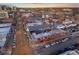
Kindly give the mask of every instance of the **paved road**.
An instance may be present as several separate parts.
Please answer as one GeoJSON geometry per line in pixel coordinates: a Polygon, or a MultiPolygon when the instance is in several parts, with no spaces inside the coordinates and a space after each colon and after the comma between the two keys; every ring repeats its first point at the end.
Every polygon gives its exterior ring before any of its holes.
{"type": "Polygon", "coordinates": [[[16,34],[16,47],[17,48],[13,49],[13,54],[18,55],[24,55],[31,54],[31,49],[28,44],[27,40],[28,40],[24,34],[24,30],[23,23],[21,20],[21,19],[17,21],[16,34]]]}
{"type": "Polygon", "coordinates": [[[66,48],[67,48],[71,46],[73,45],[71,44],[79,43],[79,37],[76,37],[74,36],[70,38],[70,39],[63,43],[53,45],[52,47],[40,49],[37,50],[38,54],[44,55],[48,55],[53,54],[54,55],[58,53],[58,51],[63,51],[65,47],[66,48]]]}

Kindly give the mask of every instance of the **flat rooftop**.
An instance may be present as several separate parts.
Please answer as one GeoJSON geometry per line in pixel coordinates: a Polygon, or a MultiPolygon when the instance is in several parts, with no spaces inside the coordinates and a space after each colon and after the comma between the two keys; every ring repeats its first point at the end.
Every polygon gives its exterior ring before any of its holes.
{"type": "MultiPolygon", "coordinates": [[[[0,28],[0,47],[3,47],[5,43],[7,34],[9,33],[10,29],[10,27],[6,27],[8,28],[0,28]]],[[[5,24],[0,24],[0,26],[11,26],[11,24],[7,23],[5,24]]]]}

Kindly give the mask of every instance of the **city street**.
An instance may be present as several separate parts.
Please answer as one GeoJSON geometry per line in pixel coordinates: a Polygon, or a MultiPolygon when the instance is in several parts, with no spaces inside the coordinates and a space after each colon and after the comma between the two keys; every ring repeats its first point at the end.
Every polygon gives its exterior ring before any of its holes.
{"type": "Polygon", "coordinates": [[[76,35],[73,35],[73,37],[69,37],[71,38],[66,41],[67,42],[62,43],[64,42],[57,44],[56,44],[48,48],[38,49],[37,52],[38,50],[38,54],[45,55],[54,55],[58,53],[59,51],[63,51],[63,50],[72,46],[73,44],[78,43],[79,43],[79,35],[78,37],[79,33],[78,31],[77,33],[78,33],[76,38],[76,35]]]}
{"type": "Polygon", "coordinates": [[[13,54],[17,55],[21,55],[19,54],[24,55],[26,55],[29,54],[27,55],[31,54],[31,51],[27,41],[28,40],[24,34],[25,33],[22,21],[20,20],[17,21],[16,32],[16,48],[13,49],[13,54]]]}

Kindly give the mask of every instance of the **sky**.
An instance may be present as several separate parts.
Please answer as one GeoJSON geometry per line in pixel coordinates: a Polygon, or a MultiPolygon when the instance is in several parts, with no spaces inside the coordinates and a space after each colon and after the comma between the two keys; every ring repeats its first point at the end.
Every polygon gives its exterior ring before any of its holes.
{"type": "Polygon", "coordinates": [[[30,8],[35,8],[40,7],[38,8],[43,7],[79,7],[79,4],[75,3],[76,4],[63,4],[59,3],[61,4],[57,3],[59,4],[53,3],[54,4],[50,3],[48,3],[42,4],[44,3],[39,4],[41,3],[37,4],[31,3],[32,4],[26,3],[19,3],[17,4],[13,4],[16,5],[18,7],[22,7],[27,8],[32,7],[30,8]]]}
{"type": "Polygon", "coordinates": [[[79,7],[79,3],[73,3],[75,4],[72,3],[68,3],[70,4],[66,3],[65,4],[63,3],[57,3],[59,4],[55,3],[9,3],[3,4],[3,3],[0,5],[7,5],[20,7],[25,8],[35,8],[39,7],[37,8],[44,7],[79,7]]]}

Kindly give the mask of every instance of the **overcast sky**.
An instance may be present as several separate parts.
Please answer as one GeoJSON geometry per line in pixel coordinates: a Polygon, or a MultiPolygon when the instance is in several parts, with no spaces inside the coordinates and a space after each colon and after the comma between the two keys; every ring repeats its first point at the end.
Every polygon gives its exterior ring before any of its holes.
{"type": "Polygon", "coordinates": [[[60,3],[56,4],[57,3],[51,4],[53,3],[45,4],[47,3],[43,4],[39,4],[29,3],[15,3],[17,4],[13,3],[9,4],[8,3],[6,4],[1,4],[4,5],[10,5],[11,7],[11,5],[19,7],[23,7],[27,8],[32,7],[30,8],[41,7],[79,7],[79,3],[77,3],[71,4],[73,3],[67,4],[69,3],[65,4],[67,3],[63,4],[58,4],[60,3]]]}

